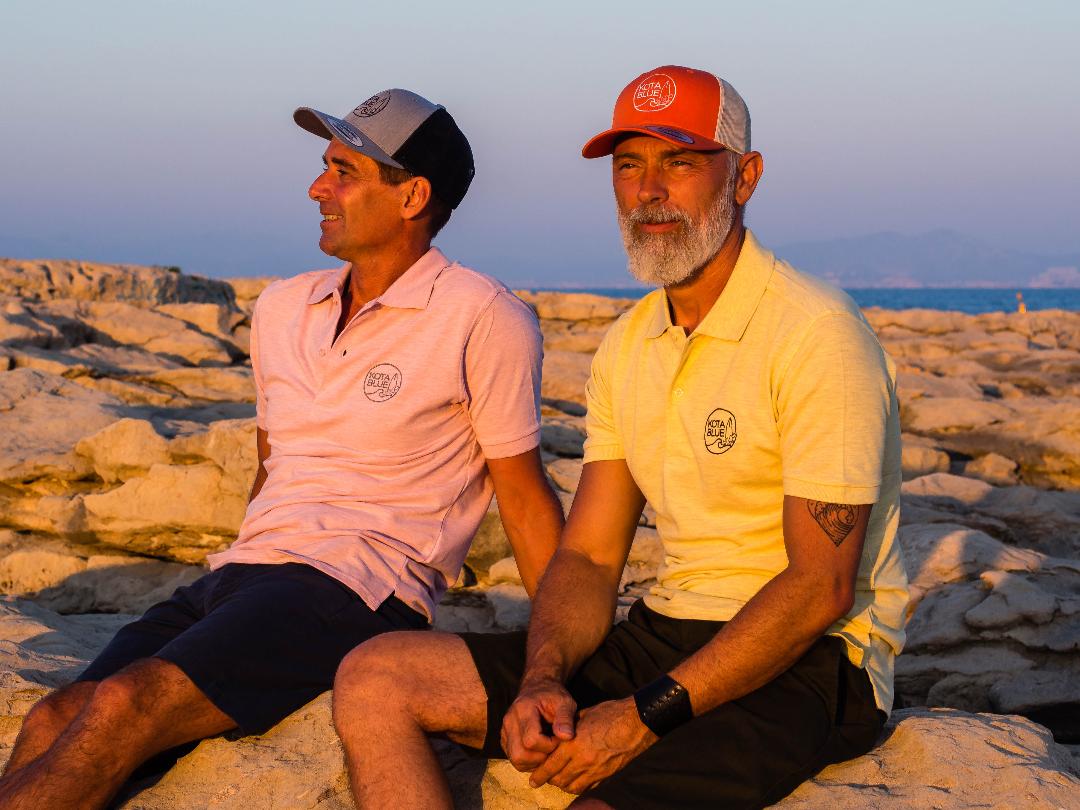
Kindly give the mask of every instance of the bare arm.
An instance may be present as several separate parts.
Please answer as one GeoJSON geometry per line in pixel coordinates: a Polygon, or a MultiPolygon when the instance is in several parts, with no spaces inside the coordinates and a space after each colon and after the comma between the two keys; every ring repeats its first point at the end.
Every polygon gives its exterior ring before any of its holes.
{"type": "Polygon", "coordinates": [[[564,522],[561,504],[548,482],[542,466],[539,449],[538,448],[510,458],[488,459],[486,463],[494,485],[501,519],[512,548],[522,581],[531,598],[535,595],[538,581],[546,568],[558,543],[564,522]]]}
{"type": "Polygon", "coordinates": [[[258,495],[267,478],[267,472],[265,468],[265,463],[270,454],[270,448],[267,432],[261,428],[257,428],[256,438],[257,442],[258,467],[249,497],[249,504],[258,495]]]}
{"type": "Polygon", "coordinates": [[[831,625],[846,614],[853,604],[856,581],[871,505],[828,504],[787,495],[784,501],[783,523],[788,566],[761,589],[711,641],[673,670],[670,675],[688,689],[695,715],[742,696],[766,684],[794,664],[831,625]]]}
{"type": "Polygon", "coordinates": [[[528,638],[526,667],[519,695],[503,722],[503,745],[514,765],[523,770],[537,766],[562,739],[572,739],[575,705],[562,685],[610,631],[616,603],[618,585],[645,500],[623,460],[585,463],[582,476],[561,543],[545,573],[534,603],[528,638]],[[552,724],[554,734],[544,734],[543,722],[552,724]]]}
{"type": "Polygon", "coordinates": [[[591,462],[585,465],[562,539],[536,600],[530,623],[524,683],[552,679],[563,683],[599,645],[611,627],[617,599],[617,589],[645,500],[623,460],[591,462]]]}
{"type": "MultiPolygon", "coordinates": [[[[788,566],[762,588],[707,644],[672,670],[670,676],[687,688],[695,716],[765,685],[792,665],[835,621],[844,616],[853,604],[856,578],[871,506],[827,504],[789,496],[784,499],[783,526],[788,566]]],[[[604,703],[582,712],[575,739],[561,745],[533,774],[534,785],[547,781],[574,792],[581,792],[641,753],[658,739],[640,720],[633,697],[604,703]]]]}

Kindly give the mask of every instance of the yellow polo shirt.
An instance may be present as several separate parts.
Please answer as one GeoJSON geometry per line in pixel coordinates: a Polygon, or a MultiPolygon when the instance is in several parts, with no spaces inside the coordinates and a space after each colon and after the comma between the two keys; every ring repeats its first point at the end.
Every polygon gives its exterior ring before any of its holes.
{"type": "Polygon", "coordinates": [[[732,276],[708,314],[691,335],[671,323],[665,291],[651,292],[612,326],[595,356],[589,381],[585,462],[624,458],[638,486],[655,510],[666,557],[646,601],[650,608],[673,618],[727,620],[787,565],[782,526],[784,495],[842,504],[873,504],[853,609],[827,632],[844,638],[852,663],[868,670],[879,708],[890,712],[893,695],[893,656],[903,648],[907,580],[896,537],[901,476],[900,435],[894,365],[847,294],[774,258],[748,230],[732,276]]]}

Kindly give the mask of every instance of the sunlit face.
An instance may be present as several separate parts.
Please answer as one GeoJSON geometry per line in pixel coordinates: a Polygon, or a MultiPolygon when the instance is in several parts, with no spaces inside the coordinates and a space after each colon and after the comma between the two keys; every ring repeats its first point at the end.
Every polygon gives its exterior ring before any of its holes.
{"type": "Polygon", "coordinates": [[[324,253],[351,262],[372,248],[388,242],[402,229],[401,205],[402,195],[400,186],[382,183],[376,162],[333,139],[324,153],[324,170],[309,187],[309,197],[318,203],[320,212],[323,216],[319,246],[324,253]]]}
{"type": "Polygon", "coordinates": [[[641,281],[658,286],[673,286],[693,278],[719,251],[734,223],[736,162],[729,152],[700,152],[683,149],[666,141],[648,136],[634,136],[619,142],[613,157],[613,182],[619,220],[631,274],[641,281]]]}

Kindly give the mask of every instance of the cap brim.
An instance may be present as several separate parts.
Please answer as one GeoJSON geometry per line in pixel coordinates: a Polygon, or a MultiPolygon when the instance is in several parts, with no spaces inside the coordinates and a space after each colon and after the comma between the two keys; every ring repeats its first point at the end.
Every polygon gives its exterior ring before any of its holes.
{"type": "Polygon", "coordinates": [[[601,157],[612,154],[617,139],[622,135],[632,133],[655,137],[686,149],[697,151],[710,151],[731,148],[722,143],[693,134],[679,128],[659,125],[652,125],[644,127],[622,127],[610,129],[595,136],[586,143],[582,149],[582,157],[589,159],[601,157]]]}
{"type": "Polygon", "coordinates": [[[306,131],[328,140],[335,138],[351,149],[367,156],[378,162],[400,169],[405,168],[379,147],[366,135],[348,122],[311,108],[302,107],[295,110],[293,114],[294,122],[306,131]]]}

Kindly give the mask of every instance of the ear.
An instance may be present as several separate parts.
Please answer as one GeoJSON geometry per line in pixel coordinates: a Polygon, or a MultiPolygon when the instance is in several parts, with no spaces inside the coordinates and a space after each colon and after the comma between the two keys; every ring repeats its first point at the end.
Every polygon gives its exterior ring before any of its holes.
{"type": "Polygon", "coordinates": [[[760,152],[750,151],[737,158],[735,170],[737,174],[735,190],[735,201],[737,205],[743,206],[750,200],[763,173],[763,160],[760,152]]]}
{"type": "Polygon", "coordinates": [[[423,212],[432,198],[433,193],[430,182],[426,177],[416,176],[402,185],[403,195],[400,211],[402,218],[406,220],[413,220],[419,217],[423,212]]]}

